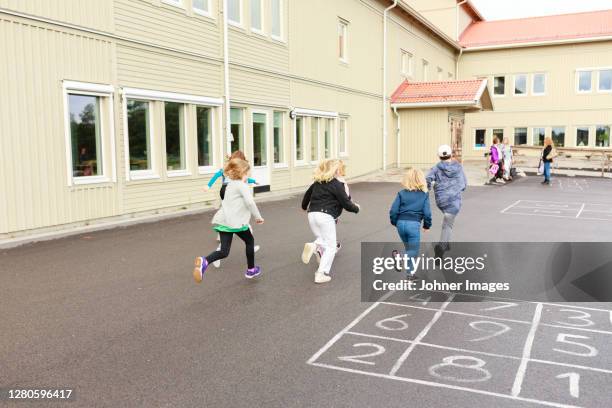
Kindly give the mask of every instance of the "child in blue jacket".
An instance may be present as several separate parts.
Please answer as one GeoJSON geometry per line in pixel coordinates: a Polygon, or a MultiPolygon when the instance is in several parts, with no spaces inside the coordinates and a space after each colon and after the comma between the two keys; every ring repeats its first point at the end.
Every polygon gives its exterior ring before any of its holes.
{"type": "MultiPolygon", "coordinates": [[[[214,185],[216,181],[220,178],[222,179],[222,185],[220,191],[220,197],[222,201],[225,195],[225,191],[227,187],[228,181],[225,176],[223,169],[219,169],[213,176],[207,184],[204,190],[208,191],[214,185]]],[[[228,162],[233,159],[239,159],[247,161],[245,156],[243,152],[238,150],[229,155],[228,162]]],[[[251,178],[247,178],[247,184],[257,184],[255,180],[251,178]]]]}
{"type": "MultiPolygon", "coordinates": [[[[421,223],[424,232],[429,230],[432,224],[432,217],[426,179],[422,171],[414,168],[409,168],[405,174],[402,183],[403,188],[397,195],[390,209],[390,221],[397,229],[399,235],[405,247],[406,253],[409,257],[407,273],[410,280],[415,279],[415,275],[416,271],[412,268],[412,261],[409,260],[419,255],[421,223]]],[[[396,252],[393,256],[397,256],[396,252]]]]}

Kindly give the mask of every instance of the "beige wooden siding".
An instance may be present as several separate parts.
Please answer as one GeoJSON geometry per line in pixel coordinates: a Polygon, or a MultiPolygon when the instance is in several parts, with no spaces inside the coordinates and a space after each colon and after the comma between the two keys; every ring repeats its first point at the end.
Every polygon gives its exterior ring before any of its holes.
{"type": "Polygon", "coordinates": [[[7,20],[0,20],[0,54],[11,64],[0,64],[0,149],[2,166],[1,179],[2,196],[10,198],[2,206],[0,232],[17,231],[110,216],[116,213],[115,187],[111,186],[98,187],[94,186],[67,187],[66,158],[62,80],[66,79],[106,84],[113,84],[111,44],[105,41],[7,20]]]}
{"type": "Polygon", "coordinates": [[[115,5],[115,26],[116,34],[132,39],[171,48],[187,51],[198,54],[212,56],[217,58],[221,56],[221,38],[218,19],[213,20],[199,15],[194,15],[188,10],[172,6],[159,1],[141,0],[113,0],[115,5]]]}
{"type": "Polygon", "coordinates": [[[450,144],[450,135],[448,121],[448,110],[444,108],[438,108],[434,109],[426,109],[412,110],[406,109],[400,111],[401,131],[401,165],[406,166],[426,167],[434,164],[437,160],[437,150],[440,144],[450,144]]]}
{"type": "Polygon", "coordinates": [[[113,1],[109,0],[104,1],[62,0],[0,0],[0,8],[4,8],[32,15],[90,28],[109,32],[113,30],[113,1]]]}
{"type": "Polygon", "coordinates": [[[273,41],[266,37],[262,37],[255,34],[248,35],[245,31],[230,25],[229,34],[229,54],[231,63],[244,64],[264,68],[280,72],[287,72],[289,68],[289,55],[288,46],[284,43],[273,41]]]}
{"type": "Polygon", "coordinates": [[[267,104],[271,106],[289,106],[290,102],[290,89],[289,80],[274,75],[270,75],[252,70],[242,69],[233,67],[230,71],[230,93],[232,100],[245,101],[243,102],[267,104]]]}

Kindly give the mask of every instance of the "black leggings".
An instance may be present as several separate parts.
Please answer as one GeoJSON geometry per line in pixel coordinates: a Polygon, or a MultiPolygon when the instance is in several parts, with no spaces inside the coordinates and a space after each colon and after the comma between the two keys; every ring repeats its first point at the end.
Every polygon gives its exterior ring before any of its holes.
{"type": "Polygon", "coordinates": [[[229,255],[233,236],[235,233],[242,240],[243,240],[246,246],[246,255],[248,268],[251,269],[255,267],[254,254],[254,238],[250,230],[248,229],[244,231],[234,233],[230,232],[219,232],[221,245],[219,250],[214,251],[206,257],[208,263],[212,263],[218,260],[225,258],[229,255]]]}

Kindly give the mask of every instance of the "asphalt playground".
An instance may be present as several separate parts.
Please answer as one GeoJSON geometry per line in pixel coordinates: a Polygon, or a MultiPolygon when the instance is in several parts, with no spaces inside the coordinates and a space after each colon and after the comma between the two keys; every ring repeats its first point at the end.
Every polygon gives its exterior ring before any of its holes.
{"type": "MultiPolygon", "coordinates": [[[[395,301],[393,294],[377,303],[360,303],[360,242],[398,241],[396,233],[388,221],[388,209],[400,186],[392,183],[360,183],[351,185],[352,196],[363,207],[360,215],[343,214],[337,229],[343,247],[335,259],[332,282],[322,285],[312,283],[316,262],[304,266],[299,259],[304,242],[312,239],[298,196],[259,205],[266,224],[253,227],[257,245],[262,246],[255,258],[264,271],[260,280],[245,280],[243,244],[235,239],[230,257],[207,271],[203,283],[196,286],[191,275],[194,256],[207,254],[217,246],[210,224],[212,212],[76,236],[0,251],[0,388],[58,387],[75,389],[74,400],[68,403],[0,401],[0,406],[139,407],[457,407],[612,406],[612,304],[567,304],[516,302],[494,298],[465,304],[459,294],[424,294],[419,301],[408,304],[395,301]]],[[[547,242],[556,241],[612,241],[612,181],[589,178],[555,178],[552,186],[540,186],[540,177],[529,177],[505,186],[470,187],[465,193],[463,209],[455,224],[455,241],[547,242]]],[[[433,242],[439,235],[440,213],[434,210],[434,227],[422,239],[433,242]]]]}

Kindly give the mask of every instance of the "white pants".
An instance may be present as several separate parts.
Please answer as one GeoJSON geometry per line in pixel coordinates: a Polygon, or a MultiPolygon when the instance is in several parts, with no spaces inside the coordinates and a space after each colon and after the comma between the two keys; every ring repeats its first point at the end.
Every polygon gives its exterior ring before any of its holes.
{"type": "Polygon", "coordinates": [[[336,224],[334,218],[328,214],[320,212],[310,212],[308,215],[309,225],[316,238],[314,242],[318,249],[322,249],[322,254],[323,252],[317,273],[322,273],[329,274],[337,250],[336,247],[336,224]]]}

